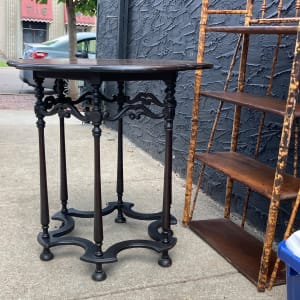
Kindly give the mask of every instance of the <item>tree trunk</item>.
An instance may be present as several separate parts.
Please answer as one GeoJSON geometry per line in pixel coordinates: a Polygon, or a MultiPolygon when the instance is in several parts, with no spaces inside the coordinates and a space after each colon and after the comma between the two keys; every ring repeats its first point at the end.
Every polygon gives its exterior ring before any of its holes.
{"type": "MultiPolygon", "coordinates": [[[[68,25],[69,47],[69,56],[70,62],[74,61],[75,63],[76,59],[77,47],[76,30],[77,32],[76,25],[76,21],[75,6],[73,2],[73,0],[66,0],[66,4],[68,19],[68,25]]],[[[69,92],[69,96],[73,99],[77,98],[79,93],[77,83],[76,81],[70,80],[68,86],[69,92]]]]}
{"type": "Polygon", "coordinates": [[[70,59],[74,59],[76,56],[76,46],[77,42],[76,41],[76,23],[75,6],[73,2],[73,0],[67,0],[66,3],[67,12],[68,18],[68,26],[69,46],[69,57],[70,59]]]}

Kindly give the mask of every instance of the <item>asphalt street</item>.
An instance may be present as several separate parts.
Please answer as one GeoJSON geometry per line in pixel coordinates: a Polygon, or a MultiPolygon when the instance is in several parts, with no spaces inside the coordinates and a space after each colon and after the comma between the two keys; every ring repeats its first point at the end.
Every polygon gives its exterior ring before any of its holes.
{"type": "Polygon", "coordinates": [[[34,89],[22,81],[19,77],[19,70],[16,69],[12,67],[1,67],[0,70],[0,94],[32,94],[34,93],[34,89]]]}

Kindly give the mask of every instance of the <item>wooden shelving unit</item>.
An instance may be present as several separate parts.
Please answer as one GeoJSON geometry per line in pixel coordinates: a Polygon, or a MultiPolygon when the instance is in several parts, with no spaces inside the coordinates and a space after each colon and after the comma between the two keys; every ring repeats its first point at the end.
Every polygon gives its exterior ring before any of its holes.
{"type": "MultiPolygon", "coordinates": [[[[260,258],[264,245],[250,234],[228,219],[222,218],[221,219],[217,219],[197,221],[191,221],[190,228],[217,251],[222,256],[249,279],[253,284],[257,284],[257,279],[259,275],[260,258]]],[[[276,284],[285,284],[285,268],[283,263],[281,263],[278,268],[276,284]]],[[[276,261],[276,254],[272,249],[270,257],[270,264],[274,265],[276,261]]],[[[269,270],[268,275],[270,278],[272,270],[269,270]]]]}
{"type": "MultiPolygon", "coordinates": [[[[247,0],[245,10],[222,9],[218,10],[209,8],[209,0],[202,0],[202,6],[197,61],[204,62],[206,35],[218,32],[230,34],[236,34],[240,36],[229,70],[229,74],[222,91],[206,91],[201,89],[202,77],[202,71],[197,71],[195,75],[195,86],[192,119],[192,126],[187,170],[186,193],[183,222],[215,249],[251,281],[256,284],[258,291],[264,291],[267,286],[271,288],[273,284],[281,284],[285,281],[284,266],[280,262],[272,248],[276,226],[280,201],[292,199],[295,201],[283,239],[287,238],[291,233],[300,200],[300,180],[295,174],[286,174],[286,167],[291,137],[296,119],[300,117],[300,106],[297,102],[299,97],[300,57],[300,0],[295,1],[295,17],[282,17],[283,1],[278,2],[277,16],[267,19],[267,0],[261,0],[261,17],[254,19],[253,14],[254,0],[247,0]],[[258,35],[271,34],[277,36],[277,44],[275,49],[269,84],[265,96],[245,93],[247,58],[251,43],[250,38],[253,34],[258,35]],[[213,168],[227,176],[227,181],[224,211],[224,218],[216,220],[193,220],[193,213],[206,166],[213,168]],[[270,96],[279,51],[282,40],[282,35],[295,35],[296,43],[291,71],[288,95],[285,101],[270,96]],[[259,193],[269,199],[269,211],[264,242],[260,242],[250,234],[244,230],[244,226],[250,193],[252,191],[259,193]],[[282,129],[276,166],[273,168],[258,160],[259,152],[266,114],[274,114],[282,117],[282,129]],[[255,153],[252,158],[237,151],[242,106],[254,110],[261,114],[261,119],[258,129],[258,135],[255,153]],[[198,131],[200,100],[202,96],[220,102],[205,153],[197,153],[196,146],[198,131]],[[224,103],[232,103],[234,108],[234,117],[232,130],[230,152],[212,152],[213,141],[224,103]],[[230,213],[231,195],[234,181],[240,182],[248,187],[243,211],[241,227],[230,221],[230,213]],[[244,15],[244,26],[209,26],[210,15],[223,15],[231,14],[244,15]],[[233,67],[236,63],[239,49],[241,49],[238,80],[236,92],[228,91],[228,83],[233,67]],[[200,161],[202,165],[192,202],[192,182],[195,160],[200,161]]],[[[297,156],[295,156],[294,167],[297,168],[297,156]]],[[[297,127],[295,132],[300,131],[297,127]]]]}
{"type": "MultiPolygon", "coordinates": [[[[281,100],[283,99],[278,99],[273,97],[256,95],[245,93],[237,92],[215,91],[201,91],[201,95],[204,96],[224,101],[241,106],[250,108],[261,111],[279,115],[284,117],[286,108],[286,103],[281,100]]],[[[296,105],[294,114],[296,118],[300,116],[300,105],[296,105]]]]}
{"type": "MultiPolygon", "coordinates": [[[[202,163],[215,169],[221,172],[235,180],[244,184],[250,188],[250,189],[259,193],[270,199],[272,197],[275,173],[275,169],[268,166],[252,158],[236,152],[213,152],[211,153],[195,153],[195,158],[202,162],[202,163]]],[[[297,195],[300,185],[300,179],[287,174],[283,174],[283,183],[281,187],[280,200],[285,200],[298,197],[297,195]]]]}

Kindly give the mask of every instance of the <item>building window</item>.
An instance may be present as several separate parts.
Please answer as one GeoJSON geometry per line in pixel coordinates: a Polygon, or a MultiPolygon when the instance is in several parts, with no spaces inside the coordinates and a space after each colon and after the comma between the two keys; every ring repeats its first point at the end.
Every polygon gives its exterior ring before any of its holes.
{"type": "Polygon", "coordinates": [[[48,27],[46,22],[39,22],[23,21],[23,42],[26,43],[41,43],[47,40],[48,37],[47,32],[48,27]]]}

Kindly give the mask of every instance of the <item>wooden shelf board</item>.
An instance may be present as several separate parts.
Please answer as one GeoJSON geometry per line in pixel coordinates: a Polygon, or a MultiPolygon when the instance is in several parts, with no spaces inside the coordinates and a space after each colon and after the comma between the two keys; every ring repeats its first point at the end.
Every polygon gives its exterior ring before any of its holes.
{"type": "MultiPolygon", "coordinates": [[[[250,108],[283,116],[285,115],[285,111],[286,103],[285,101],[281,99],[268,96],[262,96],[241,92],[216,91],[207,91],[203,90],[205,91],[201,91],[201,95],[208,97],[214,98],[220,100],[235,104],[248,107],[250,108]]],[[[295,117],[300,117],[300,106],[296,105],[295,113],[295,117]]]]}
{"type": "MultiPolygon", "coordinates": [[[[191,221],[189,225],[191,230],[193,231],[213,248],[231,264],[255,285],[257,284],[260,262],[263,246],[261,242],[240,227],[229,220],[224,218],[220,219],[191,221]]],[[[281,262],[274,285],[285,284],[285,265],[281,262]]],[[[272,251],[269,270],[269,277],[273,269],[276,258],[276,253],[272,251]]]]}
{"type": "MultiPolygon", "coordinates": [[[[216,169],[230,177],[244,184],[254,191],[255,191],[265,196],[270,199],[272,195],[275,171],[274,169],[254,159],[236,152],[215,152],[211,153],[196,153],[194,157],[206,165],[216,169]]],[[[281,192],[280,199],[282,200],[296,198],[300,185],[300,179],[287,174],[284,174],[284,182],[281,188],[281,192]]]]}
{"type": "Polygon", "coordinates": [[[269,25],[253,25],[249,26],[225,26],[221,27],[215,26],[210,26],[206,27],[206,31],[213,32],[237,33],[244,34],[296,34],[297,32],[297,26],[289,25],[275,26],[269,25]]]}

